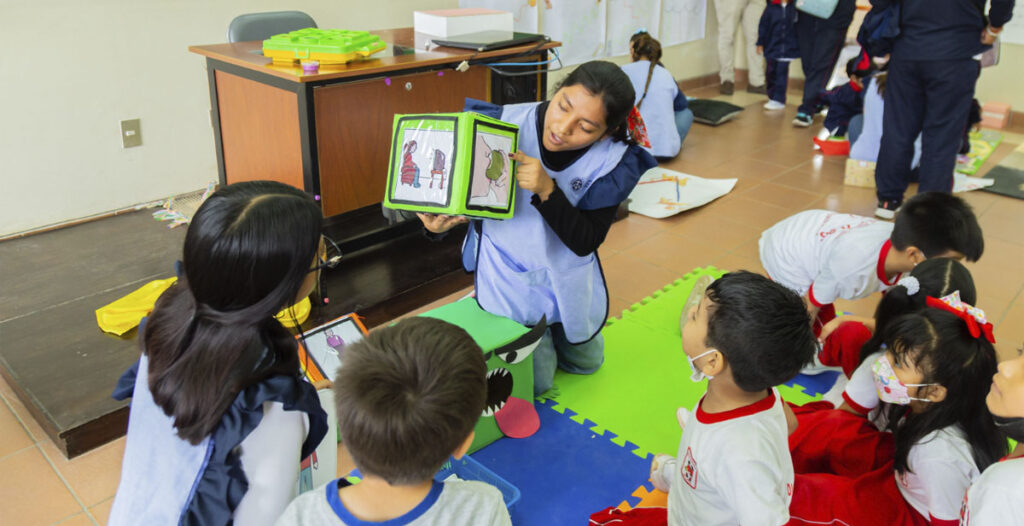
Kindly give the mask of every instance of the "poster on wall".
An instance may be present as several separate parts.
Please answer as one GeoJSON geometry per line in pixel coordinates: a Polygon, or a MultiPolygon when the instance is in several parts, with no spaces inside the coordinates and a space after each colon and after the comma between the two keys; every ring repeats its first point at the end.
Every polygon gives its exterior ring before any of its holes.
{"type": "Polygon", "coordinates": [[[707,0],[662,0],[661,15],[661,25],[660,40],[663,47],[699,40],[705,38],[705,31],[707,11],[707,0]]]}
{"type": "Polygon", "coordinates": [[[659,32],[661,0],[607,0],[607,20],[612,21],[608,24],[606,47],[607,56],[620,56],[629,54],[629,38],[641,28],[651,34],[654,38],[658,38],[659,32]]]}
{"type": "Polygon", "coordinates": [[[558,50],[563,64],[567,66],[576,65],[605,56],[606,14],[605,0],[549,0],[550,8],[545,10],[543,17],[543,32],[553,39],[562,43],[562,47],[558,50]]]}
{"type": "Polygon", "coordinates": [[[459,8],[484,8],[512,12],[514,21],[514,30],[518,32],[537,33],[539,28],[538,19],[537,0],[459,0],[459,8]]]}

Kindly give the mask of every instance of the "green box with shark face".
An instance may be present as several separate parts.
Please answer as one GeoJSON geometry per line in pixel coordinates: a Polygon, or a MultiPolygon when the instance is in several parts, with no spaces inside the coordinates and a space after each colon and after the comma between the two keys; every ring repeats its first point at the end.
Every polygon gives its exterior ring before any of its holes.
{"type": "Polygon", "coordinates": [[[504,436],[503,427],[507,429],[526,419],[537,419],[537,414],[533,404],[533,352],[546,330],[546,324],[542,322],[531,329],[507,318],[491,314],[481,309],[474,298],[465,298],[459,301],[429,311],[420,315],[443,320],[463,328],[484,351],[487,367],[488,393],[486,406],[474,429],[475,437],[470,449],[470,454],[504,436]]]}
{"type": "Polygon", "coordinates": [[[395,115],[387,184],[383,205],[393,209],[497,219],[512,218],[515,199],[515,163],[509,159],[508,154],[517,151],[518,126],[474,112],[395,115]]]}

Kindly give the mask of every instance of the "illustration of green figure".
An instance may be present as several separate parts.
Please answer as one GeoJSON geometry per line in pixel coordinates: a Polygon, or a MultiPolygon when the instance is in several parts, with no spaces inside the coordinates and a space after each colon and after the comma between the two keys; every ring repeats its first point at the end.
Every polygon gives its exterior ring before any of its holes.
{"type": "Polygon", "coordinates": [[[506,153],[501,150],[490,150],[489,155],[490,160],[488,166],[485,171],[486,177],[496,184],[506,169],[508,161],[506,153]]]}

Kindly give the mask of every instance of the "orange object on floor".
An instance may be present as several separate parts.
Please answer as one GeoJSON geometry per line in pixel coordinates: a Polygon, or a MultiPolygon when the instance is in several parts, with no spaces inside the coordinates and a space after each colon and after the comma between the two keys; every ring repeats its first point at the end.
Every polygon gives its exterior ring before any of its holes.
{"type": "Polygon", "coordinates": [[[987,102],[982,107],[981,118],[981,126],[991,128],[1001,129],[1007,126],[1009,123],[1011,108],[1009,104],[997,102],[987,102]]]}
{"type": "Polygon", "coordinates": [[[817,146],[818,146],[824,155],[849,155],[850,149],[850,143],[847,139],[837,140],[834,139],[822,140],[816,137],[812,139],[817,146]]]}

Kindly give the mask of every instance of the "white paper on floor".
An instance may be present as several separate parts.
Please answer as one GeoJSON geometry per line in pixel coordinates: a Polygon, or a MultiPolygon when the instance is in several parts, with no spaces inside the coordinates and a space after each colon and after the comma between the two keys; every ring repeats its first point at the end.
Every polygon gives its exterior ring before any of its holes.
{"type": "Polygon", "coordinates": [[[629,211],[654,218],[662,218],[671,216],[681,212],[702,206],[730,192],[735,186],[737,179],[707,179],[658,167],[655,167],[644,173],[630,196],[629,211]]]}
{"type": "Polygon", "coordinates": [[[989,186],[994,185],[994,179],[990,179],[979,177],[974,177],[959,173],[954,173],[954,185],[953,192],[957,193],[975,190],[989,186]]]}

